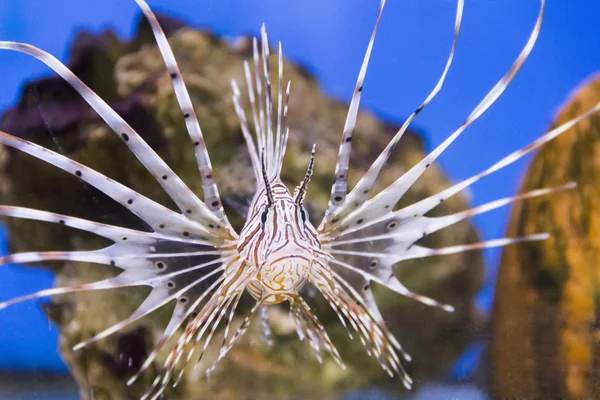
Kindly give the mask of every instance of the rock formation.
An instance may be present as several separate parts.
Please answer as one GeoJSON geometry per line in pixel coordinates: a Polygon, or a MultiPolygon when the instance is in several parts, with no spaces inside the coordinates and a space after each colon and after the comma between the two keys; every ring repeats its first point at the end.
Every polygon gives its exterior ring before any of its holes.
{"type": "MultiPolygon", "coordinates": [[[[492,369],[494,392],[498,399],[513,398],[532,398],[545,399],[556,398],[583,399],[600,398],[600,332],[598,328],[600,313],[599,293],[600,261],[600,116],[596,114],[580,123],[541,149],[530,165],[521,186],[523,192],[538,188],[555,186],[574,180],[579,186],[573,190],[516,204],[513,210],[507,236],[519,236],[542,232],[551,233],[551,239],[525,246],[511,246],[504,250],[499,273],[493,318],[492,369]]],[[[600,75],[573,94],[554,122],[555,127],[590,109],[600,100],[600,75]]]]}

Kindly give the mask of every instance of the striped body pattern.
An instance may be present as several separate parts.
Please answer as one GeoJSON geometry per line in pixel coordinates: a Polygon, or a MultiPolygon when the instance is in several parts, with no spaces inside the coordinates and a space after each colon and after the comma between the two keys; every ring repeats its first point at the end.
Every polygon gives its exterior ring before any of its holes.
{"type": "MultiPolygon", "coordinates": [[[[293,199],[287,188],[278,181],[272,187],[274,205],[270,207],[267,202],[261,200],[267,199],[264,193],[256,197],[256,203],[251,206],[252,213],[240,235],[240,240],[237,248],[240,255],[258,271],[256,282],[251,284],[253,295],[258,299],[292,292],[297,293],[305,284],[314,259],[320,248],[317,230],[306,219],[306,213],[293,199]],[[268,213],[271,207],[273,212],[268,213]]],[[[275,299],[267,302],[278,303],[275,299]]]]}
{"type": "Polygon", "coordinates": [[[209,373],[270,304],[287,303],[300,340],[307,340],[320,361],[325,352],[344,367],[341,357],[316,315],[303,298],[301,289],[312,285],[327,301],[351,336],[356,333],[367,351],[390,376],[397,376],[408,389],[413,384],[404,367],[411,358],[387,328],[371,291],[372,282],[418,302],[452,312],[453,307],[412,292],[394,276],[393,267],[401,261],[546,239],[547,233],[434,249],[414,244],[421,238],[465,219],[511,203],[574,187],[574,182],[508,197],[438,218],[425,215],[437,205],[486,176],[514,162],[600,110],[600,104],[540,137],[529,145],[506,156],[488,168],[425,199],[398,209],[397,203],[424,172],[503,93],[530,54],[540,31],[546,1],[541,0],[540,11],[529,38],[511,67],[456,130],[424,158],[382,191],[373,192],[378,176],[410,124],[441,90],[453,60],[462,21],[464,0],[457,0],[453,43],[442,74],[427,98],[416,108],[355,186],[349,191],[347,177],[357,115],[372,48],[386,1],[381,0],[375,25],[360,70],[343,129],[328,208],[319,226],[312,225],[304,203],[313,169],[316,145],[303,181],[291,192],[281,179],[281,168],[289,135],[294,131],[287,125],[291,83],[284,80],[281,47],[279,43],[276,82],[271,82],[270,50],[264,25],[259,39],[253,40],[253,57],[244,64],[245,80],[243,89],[232,80],[233,101],[251,160],[257,188],[242,231],[236,232],[225,215],[202,130],[172,50],[158,21],[144,0],[135,0],[148,20],[172,82],[198,165],[204,199],[198,198],[127,122],[55,57],[29,44],[1,41],[0,49],[22,52],[40,60],[67,81],[105,121],[168,194],[179,210],[171,210],[94,170],[53,151],[0,131],[0,143],[29,154],[61,169],[105,193],[148,225],[148,232],[17,206],[0,205],[1,216],[49,222],[97,234],[113,243],[104,248],[87,251],[56,251],[15,253],[1,258],[1,264],[65,260],[107,265],[122,270],[116,277],[81,285],[48,289],[0,303],[0,309],[30,299],[93,290],[147,286],[152,290],[132,315],[75,346],[74,351],[119,331],[164,305],[176,303],[169,323],[138,372],[128,381],[131,385],[153,362],[162,349],[169,355],[143,399],[158,399],[169,385],[176,385],[194,354],[198,363],[218,329],[223,326],[223,343],[209,373]],[[240,299],[247,291],[256,301],[240,325],[232,328],[240,299]],[[168,340],[178,335],[176,344],[168,340]]]}

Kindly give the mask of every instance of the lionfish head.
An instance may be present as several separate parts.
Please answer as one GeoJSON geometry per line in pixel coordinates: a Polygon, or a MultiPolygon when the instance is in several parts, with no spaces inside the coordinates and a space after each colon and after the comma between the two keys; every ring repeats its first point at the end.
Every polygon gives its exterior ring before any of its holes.
{"type": "Polygon", "coordinates": [[[312,174],[314,162],[314,146],[311,158],[304,180],[292,195],[278,177],[269,178],[265,167],[263,170],[263,188],[257,192],[249,211],[249,216],[238,241],[238,252],[245,261],[257,270],[256,281],[253,286],[258,289],[257,296],[263,298],[272,296],[272,301],[279,302],[285,299],[284,293],[297,292],[306,282],[311,267],[317,258],[321,256],[320,243],[317,231],[308,219],[308,215],[303,203],[308,183],[312,174]]]}

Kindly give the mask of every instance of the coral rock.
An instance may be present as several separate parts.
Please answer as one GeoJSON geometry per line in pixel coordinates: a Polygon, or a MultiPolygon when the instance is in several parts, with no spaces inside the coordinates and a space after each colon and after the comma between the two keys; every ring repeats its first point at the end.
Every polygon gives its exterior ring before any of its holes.
{"type": "MultiPolygon", "coordinates": [[[[530,200],[515,205],[508,230],[508,236],[519,236],[542,232],[551,233],[551,239],[525,246],[511,246],[504,250],[498,280],[493,322],[492,361],[494,392],[497,398],[600,398],[600,363],[600,332],[598,328],[600,305],[598,296],[600,272],[600,118],[596,113],[542,148],[530,165],[521,186],[521,191],[553,186],[575,181],[578,185],[576,189],[546,197],[530,200]]],[[[554,127],[564,123],[596,105],[600,99],[600,75],[573,94],[554,123],[554,127]]]]}

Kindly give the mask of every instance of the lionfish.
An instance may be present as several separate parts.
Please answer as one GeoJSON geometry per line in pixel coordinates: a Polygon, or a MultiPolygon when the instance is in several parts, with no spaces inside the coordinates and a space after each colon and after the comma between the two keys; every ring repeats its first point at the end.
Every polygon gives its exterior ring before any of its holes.
{"type": "Polygon", "coordinates": [[[307,339],[320,362],[323,352],[345,366],[326,331],[300,293],[305,284],[313,285],[325,298],[350,335],[354,330],[366,349],[390,376],[397,376],[407,389],[413,384],[404,367],[411,358],[387,328],[370,288],[372,282],[427,305],[452,312],[454,308],[408,290],[394,275],[393,266],[404,260],[462,252],[548,238],[547,233],[434,249],[415,244],[419,239],[467,218],[518,201],[574,187],[574,183],[532,191],[445,216],[429,218],[426,214],[446,199],[488,175],[520,159],[599,110],[600,103],[582,115],[554,129],[482,171],[431,196],[399,209],[395,207],[404,194],[452,142],[490,107],[509,85],[531,52],[539,34],[545,6],[544,0],[529,38],[514,63],[465,120],[445,141],[382,191],[372,193],[378,176],[411,122],[440,91],[453,60],[463,14],[464,0],[457,1],[453,43],[440,79],[422,104],[411,114],[352,190],[348,190],[348,172],[354,131],[366,72],[385,1],[381,0],[378,15],[362,63],[343,130],[328,207],[317,228],[310,221],[304,202],[314,163],[315,146],[303,181],[291,192],[281,180],[280,173],[290,131],[287,121],[291,82],[283,83],[281,43],[278,55],[277,110],[274,105],[269,58],[270,50],[264,25],[261,30],[261,40],[253,39],[253,59],[244,63],[247,96],[253,124],[249,124],[238,83],[232,81],[233,101],[250,157],[257,187],[241,232],[236,232],[225,215],[198,119],[165,33],[144,0],[136,1],[149,23],[169,73],[200,171],[204,200],[199,199],[125,120],[56,58],[40,49],[24,43],[0,41],[0,48],[21,52],[37,58],[65,79],[117,134],[172,199],[180,211],[173,211],[96,171],[62,155],[28,141],[0,132],[0,142],[54,165],[105,193],[147,224],[152,231],[135,230],[24,207],[0,206],[0,215],[61,224],[108,238],[113,244],[94,251],[21,252],[0,258],[3,264],[63,260],[109,265],[122,270],[118,276],[86,284],[48,289],[0,303],[0,309],[30,299],[86,291],[147,285],[152,289],[141,305],[127,318],[74,347],[74,351],[114,333],[171,302],[177,303],[163,334],[137,373],[127,382],[132,385],[185,322],[183,333],[170,349],[166,361],[143,398],[158,399],[171,382],[177,383],[193,354],[205,352],[219,325],[224,324],[222,347],[208,374],[248,329],[253,318],[265,306],[287,302],[300,340],[307,339]],[[257,301],[235,332],[229,332],[241,297],[246,290],[257,301]]]}

